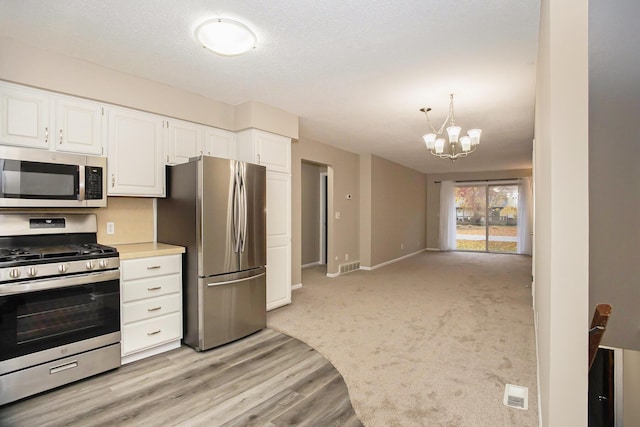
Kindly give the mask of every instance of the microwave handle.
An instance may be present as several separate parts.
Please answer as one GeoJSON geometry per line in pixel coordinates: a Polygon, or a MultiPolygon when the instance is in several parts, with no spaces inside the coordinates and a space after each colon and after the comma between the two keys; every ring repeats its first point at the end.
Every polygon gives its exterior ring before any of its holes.
{"type": "Polygon", "coordinates": [[[79,170],[79,200],[83,201],[84,199],[85,201],[85,181],[86,177],[85,173],[86,169],[86,166],[78,166],[79,170]]]}

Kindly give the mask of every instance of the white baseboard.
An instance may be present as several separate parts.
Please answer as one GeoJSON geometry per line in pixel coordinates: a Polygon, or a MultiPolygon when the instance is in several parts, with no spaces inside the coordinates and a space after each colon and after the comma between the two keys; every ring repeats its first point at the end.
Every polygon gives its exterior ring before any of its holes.
{"type": "Polygon", "coordinates": [[[340,276],[340,275],[339,271],[338,273],[329,273],[327,272],[326,276],[330,278],[335,278],[339,276],[340,276]]]}
{"type": "Polygon", "coordinates": [[[314,262],[302,265],[301,268],[303,269],[316,266],[321,265],[321,262],[319,261],[315,261],[317,262],[314,262]]]}
{"type": "Polygon", "coordinates": [[[295,284],[291,285],[291,289],[292,291],[298,289],[302,288],[303,286],[303,284],[301,283],[297,283],[299,284],[295,284]]]}
{"type": "Polygon", "coordinates": [[[440,251],[440,249],[438,248],[427,248],[424,250],[429,251],[440,251]]]}
{"type": "Polygon", "coordinates": [[[428,249],[421,249],[421,250],[414,252],[398,258],[384,262],[385,263],[378,264],[374,266],[368,267],[363,267],[361,266],[360,268],[367,271],[374,270],[387,265],[397,262],[402,260],[416,255],[423,252],[428,249]]]}

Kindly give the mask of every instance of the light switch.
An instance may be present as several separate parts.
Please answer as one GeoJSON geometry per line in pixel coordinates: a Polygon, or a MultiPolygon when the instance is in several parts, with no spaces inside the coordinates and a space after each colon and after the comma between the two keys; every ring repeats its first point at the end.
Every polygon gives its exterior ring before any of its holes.
{"type": "Polygon", "coordinates": [[[335,219],[340,219],[341,216],[339,211],[336,211],[335,214],[335,219]]]}

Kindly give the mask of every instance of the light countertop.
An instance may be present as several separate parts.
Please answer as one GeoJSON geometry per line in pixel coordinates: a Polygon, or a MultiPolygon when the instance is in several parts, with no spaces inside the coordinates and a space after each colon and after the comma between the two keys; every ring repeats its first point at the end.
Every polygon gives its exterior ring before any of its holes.
{"type": "Polygon", "coordinates": [[[185,247],[161,243],[147,242],[149,243],[121,244],[111,245],[118,249],[119,255],[121,260],[133,259],[146,257],[161,256],[166,255],[181,254],[185,252],[185,247]]]}

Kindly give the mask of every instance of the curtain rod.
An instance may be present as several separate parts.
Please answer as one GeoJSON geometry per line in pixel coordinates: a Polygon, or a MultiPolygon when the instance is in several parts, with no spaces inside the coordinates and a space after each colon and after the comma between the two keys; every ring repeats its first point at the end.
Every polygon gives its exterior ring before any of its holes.
{"type": "MultiPolygon", "coordinates": [[[[452,181],[456,183],[477,182],[485,182],[506,181],[512,181],[520,179],[521,178],[503,178],[501,179],[487,179],[483,180],[479,179],[469,180],[460,180],[452,181]]],[[[434,181],[435,184],[443,182],[441,181],[434,181]]]]}

